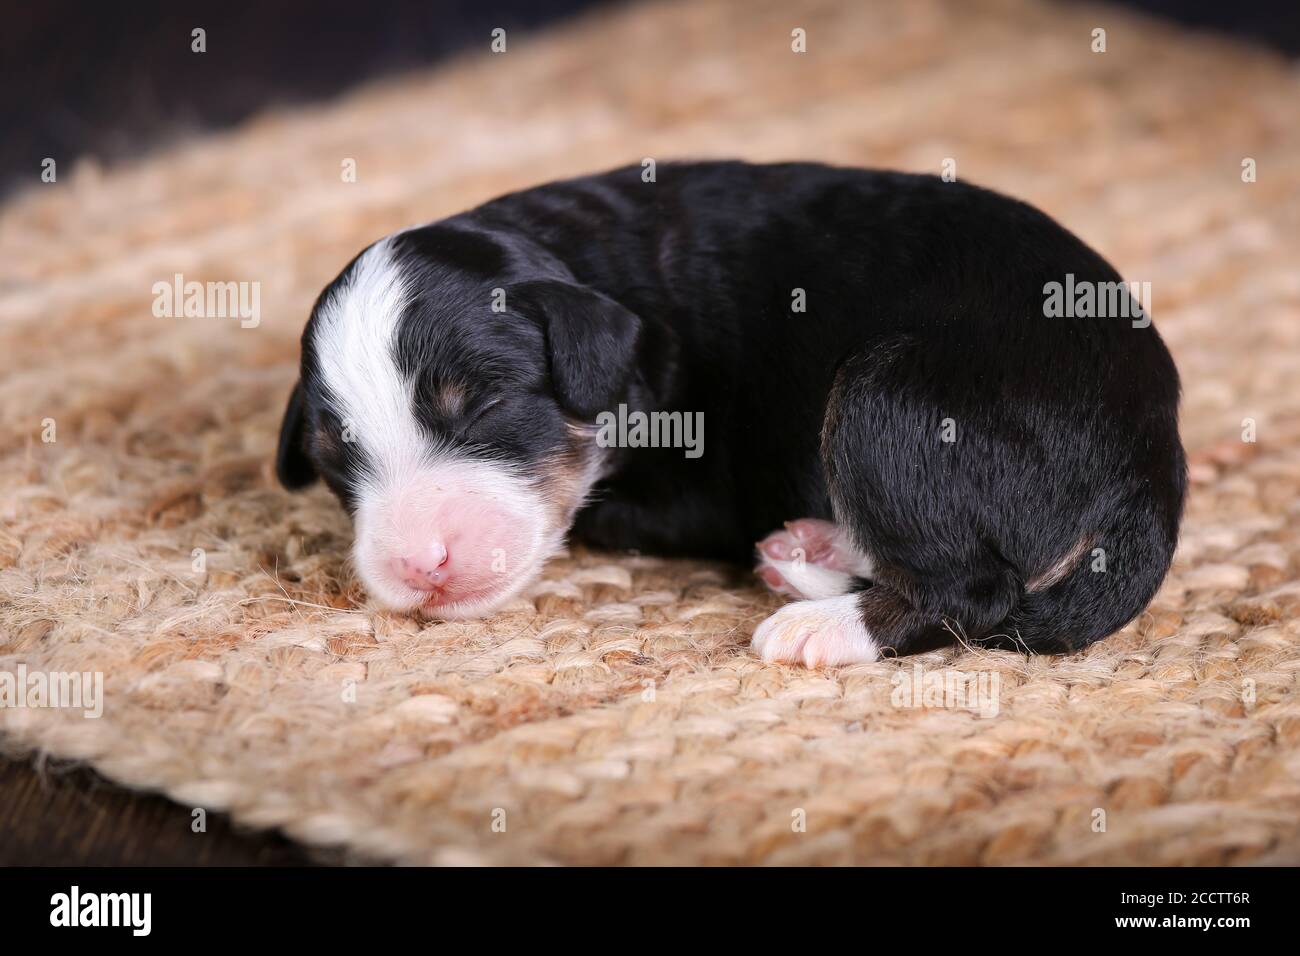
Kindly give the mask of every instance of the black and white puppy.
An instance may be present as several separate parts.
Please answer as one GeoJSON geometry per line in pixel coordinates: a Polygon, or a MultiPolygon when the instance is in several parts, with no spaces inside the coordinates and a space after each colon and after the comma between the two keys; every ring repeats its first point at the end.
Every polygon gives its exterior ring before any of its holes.
{"type": "Polygon", "coordinates": [[[356,257],[319,297],[302,338],[301,377],[285,413],[276,468],[283,485],[297,489],[322,476],[355,519],[354,566],[372,598],[387,607],[447,618],[487,615],[520,593],[569,536],[598,548],[751,561],[757,540],[760,576],[794,600],[760,625],[752,644],[764,659],[838,665],[957,642],[1049,652],[1072,652],[1115,631],[1142,611],[1168,572],[1187,485],[1177,425],[1178,376],[1165,346],[1142,312],[1060,318],[1044,305],[1051,289],[1112,288],[1122,280],[1105,261],[1044,213],[986,190],[923,176],[802,164],[662,163],[653,182],[637,166],[506,195],[466,213],[384,238],[356,257]],[[602,421],[658,412],[691,415],[708,429],[703,453],[601,440],[602,421]]]}

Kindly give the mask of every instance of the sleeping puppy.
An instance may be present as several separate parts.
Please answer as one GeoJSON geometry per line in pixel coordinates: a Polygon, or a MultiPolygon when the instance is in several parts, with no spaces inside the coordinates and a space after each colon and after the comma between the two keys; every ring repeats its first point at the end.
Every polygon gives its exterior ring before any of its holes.
{"type": "Polygon", "coordinates": [[[291,490],[323,478],[355,520],[354,567],[375,602],[444,619],[487,615],[521,593],[568,537],[602,549],[752,561],[766,585],[794,599],[758,627],[752,646],[766,660],[839,665],[961,642],[1051,653],[1073,652],[1134,619],[1155,593],[1171,562],[1185,493],[1185,462],[1177,430],[1178,374],[1162,341],[1106,261],[1040,211],[982,189],[923,176],[802,164],[662,163],[653,182],[637,166],[506,195],[466,213],[386,237],[363,251],[320,295],[302,337],[301,375],[284,416],[276,470],[291,490]],[[1110,309],[1054,309],[1061,288],[1111,290],[1110,309]],[[696,448],[681,448],[682,418],[705,426],[696,448]]]}

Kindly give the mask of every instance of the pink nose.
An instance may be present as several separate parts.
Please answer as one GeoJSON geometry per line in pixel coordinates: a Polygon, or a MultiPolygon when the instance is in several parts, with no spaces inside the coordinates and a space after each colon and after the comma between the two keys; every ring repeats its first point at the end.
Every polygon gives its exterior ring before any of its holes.
{"type": "Polygon", "coordinates": [[[407,556],[395,558],[392,563],[393,569],[405,584],[418,590],[433,591],[444,586],[450,578],[447,549],[441,542],[435,541],[423,549],[407,556]]]}

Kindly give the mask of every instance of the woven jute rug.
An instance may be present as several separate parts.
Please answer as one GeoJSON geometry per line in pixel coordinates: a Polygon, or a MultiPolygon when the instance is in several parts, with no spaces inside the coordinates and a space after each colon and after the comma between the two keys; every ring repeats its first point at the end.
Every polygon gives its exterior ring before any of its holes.
{"type": "Polygon", "coordinates": [[[1300,863],[1300,135],[1298,75],[1273,55],[1104,8],[1007,1],[882,5],[689,2],[616,8],[482,54],[364,89],[334,104],[276,113],[107,173],[85,164],[14,198],[0,218],[0,354],[4,359],[0,485],[0,672],[103,674],[102,717],[71,708],[0,707],[5,748],[83,760],[118,782],[366,858],[421,863],[1300,863]],[[1181,369],[1193,488],[1176,567],[1149,611],[1118,635],[1069,659],[955,651],[821,672],[762,664],[747,649],[751,629],[778,604],[742,569],[579,551],[554,563],[533,594],[486,622],[426,623],[369,608],[346,563],[350,524],[326,490],[287,495],[269,471],[280,415],[295,374],[298,337],[316,293],[367,242],[395,228],[449,214],[510,189],[646,158],[714,157],[818,160],[956,174],[1029,200],[1060,219],[1136,281],[1151,282],[1152,312],[1181,369]],[[155,316],[155,282],[260,282],[260,321],[155,316]],[[791,52],[794,29],[806,30],[807,53],[791,52]],[[959,692],[982,680],[981,708],[959,692]]]}

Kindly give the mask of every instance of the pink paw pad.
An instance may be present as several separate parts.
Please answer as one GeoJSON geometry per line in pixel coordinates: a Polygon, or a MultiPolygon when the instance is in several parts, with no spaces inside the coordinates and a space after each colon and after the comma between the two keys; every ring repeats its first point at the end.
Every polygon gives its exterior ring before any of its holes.
{"type": "Polygon", "coordinates": [[[759,543],[759,551],[766,558],[781,561],[803,560],[807,562],[837,570],[852,570],[852,559],[839,545],[839,530],[834,523],[818,519],[800,519],[785,523],[784,530],[774,532],[759,543]]]}
{"type": "Polygon", "coordinates": [[[782,530],[774,532],[758,543],[758,566],[755,571],[765,585],[776,593],[795,598],[815,598],[847,593],[854,576],[862,576],[867,569],[867,564],[838,526],[829,521],[806,518],[787,522],[782,530]]]}

